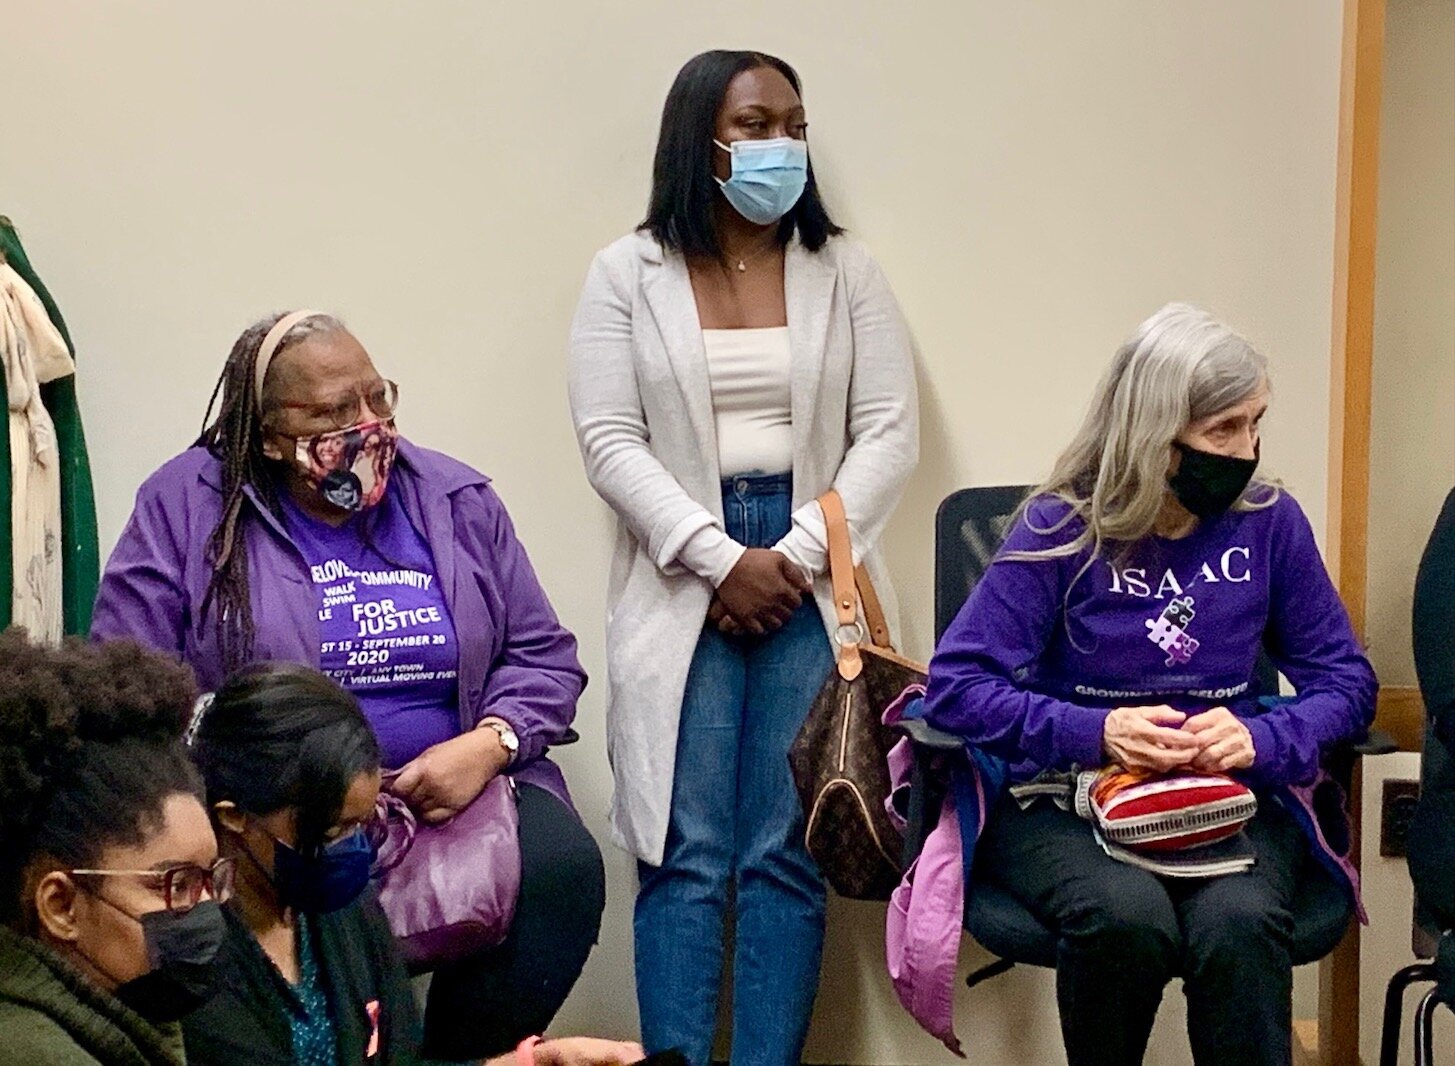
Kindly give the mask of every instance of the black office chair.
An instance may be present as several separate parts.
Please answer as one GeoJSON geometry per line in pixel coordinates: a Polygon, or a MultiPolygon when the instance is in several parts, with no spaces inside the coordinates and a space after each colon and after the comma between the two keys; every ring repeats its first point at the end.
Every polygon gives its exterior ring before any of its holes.
{"type": "MultiPolygon", "coordinates": [[[[935,617],[937,641],[950,624],[997,552],[1029,491],[1028,485],[961,489],[943,500],[936,517],[935,572],[935,617]]],[[[971,987],[1011,969],[1016,963],[1055,968],[1057,936],[1007,891],[981,879],[968,895],[964,927],[982,947],[999,958],[967,977],[971,987]]],[[[1342,888],[1320,868],[1311,870],[1299,885],[1293,908],[1294,923],[1293,962],[1298,966],[1321,959],[1337,946],[1352,919],[1352,905],[1342,888]]],[[[905,866],[918,855],[940,809],[944,786],[939,767],[945,757],[962,749],[962,742],[921,722],[909,722],[904,728],[915,744],[915,758],[907,816],[905,866]]],[[[1332,761],[1331,773],[1347,787],[1355,756],[1390,752],[1396,748],[1388,737],[1372,735],[1364,743],[1353,746],[1332,761]]],[[[1277,672],[1265,654],[1256,669],[1253,688],[1260,695],[1278,694],[1277,672]]]]}
{"type": "Polygon", "coordinates": [[[1417,676],[1428,719],[1421,763],[1421,797],[1410,831],[1409,868],[1416,892],[1411,948],[1418,962],[1397,972],[1387,987],[1380,1057],[1381,1066],[1397,1064],[1404,992],[1416,983],[1434,982],[1416,1008],[1414,1031],[1416,1066],[1433,1066],[1433,1015],[1441,1003],[1455,1011],[1455,871],[1455,730],[1455,570],[1455,491],[1450,492],[1421,561],[1415,584],[1412,615],[1413,648],[1417,676]]]}
{"type": "MultiPolygon", "coordinates": [[[[1428,983],[1433,984],[1416,1006],[1413,1029],[1415,1066],[1434,1066],[1433,1047],[1433,1021],[1435,1010],[1441,1004],[1455,1011],[1455,933],[1416,893],[1411,941],[1412,953],[1419,961],[1396,972],[1387,986],[1381,1035],[1380,1066],[1398,1066],[1404,994],[1413,985],[1428,983]]],[[[1448,793],[1455,788],[1455,758],[1431,729],[1427,729],[1422,750],[1421,781],[1422,799],[1442,788],[1448,793]]],[[[1436,828],[1449,836],[1455,826],[1441,825],[1436,828]]],[[[1453,875],[1447,871],[1445,877],[1447,885],[1453,875]]]]}

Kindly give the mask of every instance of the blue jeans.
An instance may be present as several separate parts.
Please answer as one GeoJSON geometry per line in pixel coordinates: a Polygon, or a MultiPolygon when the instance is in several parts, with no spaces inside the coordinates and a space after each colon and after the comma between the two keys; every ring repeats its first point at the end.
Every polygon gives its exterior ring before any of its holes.
{"type": "MultiPolygon", "coordinates": [[[[639,865],[640,886],[635,913],[636,976],[644,1042],[649,1052],[679,1047],[694,1066],[710,1062],[724,960],[724,929],[730,889],[736,890],[731,1063],[735,1066],[798,1066],[818,984],[824,929],[825,889],[803,842],[804,818],[787,762],[787,752],[834,660],[821,616],[810,597],[780,630],[761,637],[728,637],[709,625],[702,631],[691,663],[681,714],[671,810],[663,865],[639,865]]],[[[791,477],[754,475],[723,482],[727,534],[748,547],[769,547],[791,528],[791,477]]]]}

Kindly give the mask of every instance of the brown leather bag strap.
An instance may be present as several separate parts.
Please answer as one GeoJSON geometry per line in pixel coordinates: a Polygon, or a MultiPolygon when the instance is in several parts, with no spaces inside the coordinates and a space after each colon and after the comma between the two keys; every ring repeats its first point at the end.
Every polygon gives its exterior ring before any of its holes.
{"type": "Polygon", "coordinates": [[[871,643],[876,647],[895,650],[884,612],[871,578],[865,566],[861,564],[855,571],[856,584],[862,604],[871,643]]]}
{"type": "Polygon", "coordinates": [[[852,567],[852,551],[847,521],[841,498],[836,490],[830,490],[817,500],[825,517],[831,577],[839,625],[852,626],[857,619],[856,604],[861,604],[871,643],[878,647],[893,650],[892,640],[882,606],[867,568],[863,565],[852,567]],[[847,581],[844,575],[852,573],[847,581]]]}
{"type": "Polygon", "coordinates": [[[863,637],[858,621],[857,594],[847,521],[841,498],[836,490],[831,489],[817,499],[825,519],[831,582],[838,627],[832,637],[837,650],[838,673],[846,681],[854,681],[862,671],[862,658],[858,649],[863,637]]]}
{"type": "Polygon", "coordinates": [[[838,623],[842,626],[853,626],[857,619],[857,598],[851,548],[846,516],[841,498],[836,490],[831,489],[818,499],[826,524],[830,574],[838,623]]]}

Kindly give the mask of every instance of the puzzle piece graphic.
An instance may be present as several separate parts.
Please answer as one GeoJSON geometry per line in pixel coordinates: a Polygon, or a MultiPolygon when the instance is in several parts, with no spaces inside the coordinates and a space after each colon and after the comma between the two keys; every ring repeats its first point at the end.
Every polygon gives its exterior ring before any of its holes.
{"type": "Polygon", "coordinates": [[[1167,666],[1187,664],[1199,646],[1199,642],[1188,634],[1178,622],[1182,619],[1190,619],[1193,615],[1190,596],[1171,603],[1156,620],[1144,620],[1149,639],[1169,655],[1166,661],[1167,666]]]}
{"type": "Polygon", "coordinates": [[[1163,616],[1177,626],[1185,628],[1195,616],[1192,597],[1186,596],[1169,601],[1168,605],[1163,612],[1163,616]]]}
{"type": "Polygon", "coordinates": [[[1200,644],[1196,639],[1189,636],[1184,632],[1179,632],[1169,646],[1164,644],[1163,648],[1168,654],[1166,665],[1170,666],[1175,663],[1181,665],[1187,664],[1200,644]]]}
{"type": "Polygon", "coordinates": [[[1155,643],[1164,650],[1169,650],[1180,636],[1185,636],[1184,630],[1170,622],[1165,612],[1155,620],[1145,620],[1144,624],[1149,631],[1149,639],[1155,643]]]}

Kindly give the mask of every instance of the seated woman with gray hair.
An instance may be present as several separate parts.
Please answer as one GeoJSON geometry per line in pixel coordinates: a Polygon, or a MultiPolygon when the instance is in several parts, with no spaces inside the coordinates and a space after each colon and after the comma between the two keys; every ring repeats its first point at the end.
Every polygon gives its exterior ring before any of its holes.
{"type": "MultiPolygon", "coordinates": [[[[1151,775],[1185,770],[1232,776],[1261,797],[1315,780],[1323,753],[1364,733],[1373,717],[1376,681],[1320,558],[1310,525],[1294,498],[1259,474],[1261,422],[1271,398],[1266,361],[1246,340],[1196,307],[1169,304],[1146,321],[1119,350],[1099,385],[1083,425],[1016,521],[1002,549],[945,635],[931,664],[926,704],[927,720],[1004,762],[1012,785],[1112,765],[1151,775]],[[1271,707],[1258,701],[1249,682],[1264,648],[1298,695],[1271,707]]],[[[1262,802],[1245,831],[1254,864],[1223,876],[1170,877],[1113,857],[1084,817],[1020,790],[994,804],[977,845],[974,874],[1007,890],[1058,936],[1057,990],[1063,1037],[1071,1065],[1141,1063],[1165,985],[1176,974],[1184,979],[1190,1037],[1196,1062],[1286,1064],[1291,1060],[1291,901],[1300,870],[1311,858],[1301,822],[1276,801],[1262,802]]]]}
{"type": "Polygon", "coordinates": [[[600,851],[572,808],[561,772],[548,758],[549,747],[566,741],[585,680],[573,637],[559,622],[490,480],[464,464],[401,438],[395,424],[398,388],[379,374],[364,347],[335,317],[310,310],[265,317],[238,337],[218,383],[222,406],[197,443],[149,477],[103,575],[91,632],[98,638],[130,637],[171,652],[192,666],[203,689],[214,690],[237,668],[258,661],[294,662],[321,670],[357,697],[379,743],[391,791],[424,823],[443,823],[470,805],[497,775],[510,774],[518,800],[521,882],[514,918],[505,943],[435,969],[425,1015],[425,1051],[434,1058],[470,1060],[501,1052],[544,1030],[574,984],[595,941],[605,898],[600,851]]]}

